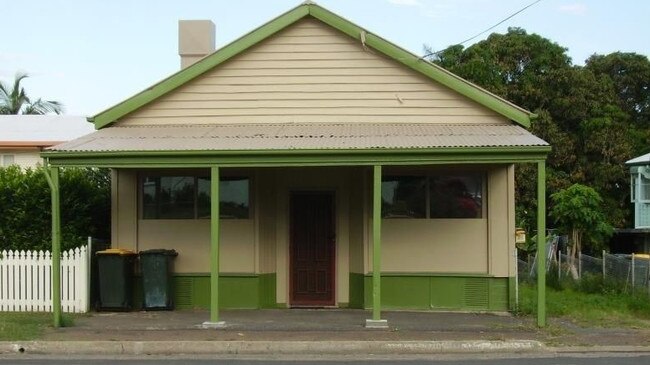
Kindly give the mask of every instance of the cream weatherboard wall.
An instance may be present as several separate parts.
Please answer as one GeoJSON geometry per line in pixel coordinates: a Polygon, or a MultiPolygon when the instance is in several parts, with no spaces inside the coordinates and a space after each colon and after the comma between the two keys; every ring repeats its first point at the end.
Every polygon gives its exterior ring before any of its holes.
{"type": "Polygon", "coordinates": [[[40,148],[26,149],[8,149],[0,148],[0,167],[3,167],[3,162],[11,159],[13,163],[23,168],[34,168],[42,165],[43,160],[40,155],[41,150],[40,148]],[[11,156],[5,159],[4,156],[11,156]]]}
{"type": "MultiPolygon", "coordinates": [[[[486,198],[483,205],[484,213],[482,219],[382,219],[382,272],[415,273],[473,274],[501,277],[514,276],[514,263],[512,253],[514,249],[514,165],[502,166],[495,167],[483,166],[450,169],[446,168],[413,169],[397,170],[405,175],[412,171],[418,173],[467,171],[485,171],[486,181],[486,198]]],[[[368,217],[366,227],[367,237],[364,241],[364,274],[370,273],[372,266],[372,244],[371,219],[368,217]]],[[[371,209],[370,199],[366,198],[365,208],[368,213],[371,209]]],[[[371,196],[370,188],[367,183],[365,196],[371,196]]],[[[352,265],[358,269],[359,265],[352,265]]]]}
{"type": "Polygon", "coordinates": [[[240,123],[317,122],[392,122],[437,123],[510,123],[506,118],[406,67],[377,53],[349,37],[315,19],[309,18],[300,21],[212,70],[122,118],[116,125],[240,123]]]}
{"type": "MultiPolygon", "coordinates": [[[[251,177],[251,219],[237,220],[221,219],[222,229],[220,262],[221,272],[230,275],[266,276],[270,282],[264,288],[272,306],[287,306],[289,293],[289,199],[292,191],[329,191],[335,193],[336,231],[335,285],[336,304],[357,306],[369,305],[369,301],[363,301],[364,291],[366,296],[370,287],[358,281],[370,275],[372,264],[370,202],[370,169],[365,167],[335,168],[264,168],[243,170],[237,174],[251,177]]],[[[457,277],[502,278],[500,286],[515,274],[512,253],[514,246],[514,167],[509,165],[464,167],[461,171],[481,171],[485,173],[486,182],[483,219],[382,219],[382,272],[388,276],[419,276],[433,281],[436,277],[457,277]]],[[[155,248],[172,248],[179,251],[174,271],[180,275],[203,275],[205,282],[209,271],[209,220],[142,220],[138,211],[138,174],[137,170],[113,170],[113,246],[132,249],[136,251],[155,248]]],[[[459,170],[449,168],[431,168],[404,169],[400,172],[407,174],[411,171],[422,173],[459,170]]],[[[502,303],[507,297],[499,299],[502,303]]]]}

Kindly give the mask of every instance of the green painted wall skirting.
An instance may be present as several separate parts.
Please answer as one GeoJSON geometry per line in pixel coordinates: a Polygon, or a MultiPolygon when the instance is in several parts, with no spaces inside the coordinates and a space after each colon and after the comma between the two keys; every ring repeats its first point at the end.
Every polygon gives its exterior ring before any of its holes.
{"type": "MultiPolygon", "coordinates": [[[[276,273],[268,274],[222,274],[219,279],[219,299],[220,307],[226,309],[243,308],[247,309],[272,308],[276,307],[275,285],[276,281],[276,273]]],[[[175,307],[179,309],[192,309],[197,308],[208,309],[210,301],[210,274],[179,274],[173,276],[174,297],[175,307]]],[[[141,279],[137,278],[135,288],[135,297],[136,307],[140,307],[142,302],[142,292],[141,279]]]]}
{"type": "MultiPolygon", "coordinates": [[[[509,278],[500,278],[480,276],[442,276],[435,274],[425,275],[418,273],[417,275],[399,274],[400,275],[382,274],[381,281],[381,300],[383,309],[433,309],[456,310],[505,311],[510,308],[509,278]]],[[[372,304],[372,276],[355,273],[350,273],[350,308],[370,308],[372,304]]]]}

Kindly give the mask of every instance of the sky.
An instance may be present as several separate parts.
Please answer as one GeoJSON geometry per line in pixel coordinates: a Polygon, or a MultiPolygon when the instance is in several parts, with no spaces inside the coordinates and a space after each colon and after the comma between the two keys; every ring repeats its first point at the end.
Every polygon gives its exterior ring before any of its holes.
{"type": "MultiPolygon", "coordinates": [[[[299,4],[303,0],[132,0],[21,0],[1,0],[3,37],[0,43],[0,80],[10,82],[18,71],[31,75],[23,84],[30,97],[61,101],[64,105],[66,114],[87,116],[96,114],[161,80],[179,69],[177,30],[179,19],[211,19],[216,25],[216,41],[219,48],[299,4]]],[[[439,50],[462,41],[489,28],[535,0],[318,0],[318,4],[417,54],[423,54],[423,44],[439,50]]],[[[536,33],[566,47],[575,64],[584,64],[584,60],[594,53],[603,54],[620,51],[650,55],[650,0],[543,0],[491,31],[465,44],[467,46],[486,38],[492,32],[505,33],[508,27],[522,27],[530,33],[536,33]]]]}

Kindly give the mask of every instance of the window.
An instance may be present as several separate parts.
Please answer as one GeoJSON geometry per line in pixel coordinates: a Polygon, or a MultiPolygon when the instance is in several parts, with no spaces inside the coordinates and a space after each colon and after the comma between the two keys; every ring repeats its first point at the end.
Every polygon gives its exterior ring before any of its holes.
{"type": "Polygon", "coordinates": [[[483,180],[480,175],[468,175],[448,176],[434,176],[430,177],[429,189],[430,193],[430,218],[482,218],[482,204],[483,180]]]}
{"type": "Polygon", "coordinates": [[[389,176],[383,178],[381,191],[382,199],[382,216],[386,218],[425,218],[426,214],[426,202],[425,198],[426,192],[426,177],[404,176],[389,176]]]}
{"type": "MultiPolygon", "coordinates": [[[[142,179],[142,211],[143,219],[205,219],[210,218],[210,177],[182,176],[147,176],[142,179]]],[[[249,179],[225,177],[220,180],[220,218],[243,219],[249,218],[249,179]]]]}
{"type": "Polygon", "coordinates": [[[382,180],[382,218],[430,218],[434,219],[457,218],[482,218],[482,207],[484,183],[484,176],[478,173],[463,173],[465,174],[418,176],[385,176],[382,180]]]}
{"type": "Polygon", "coordinates": [[[9,166],[15,163],[15,156],[11,154],[6,154],[4,155],[0,155],[0,166],[9,166]]]}
{"type": "Polygon", "coordinates": [[[632,202],[650,202],[650,178],[647,177],[645,172],[641,172],[632,174],[631,187],[631,196],[632,202]]]}

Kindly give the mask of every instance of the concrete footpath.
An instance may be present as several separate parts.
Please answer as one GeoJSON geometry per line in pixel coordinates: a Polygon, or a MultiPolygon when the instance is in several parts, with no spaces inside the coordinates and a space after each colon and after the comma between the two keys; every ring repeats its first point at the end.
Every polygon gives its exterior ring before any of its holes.
{"type": "Polygon", "coordinates": [[[77,317],[73,327],[47,330],[39,341],[12,341],[0,342],[0,354],[103,355],[296,355],[388,355],[403,354],[408,355],[454,353],[516,353],[551,352],[560,353],[637,352],[650,353],[650,330],[623,328],[586,328],[554,320],[548,328],[539,330],[532,322],[532,318],[490,314],[391,311],[383,313],[389,324],[389,329],[371,330],[362,326],[370,313],[362,310],[314,310],[302,309],[298,310],[250,310],[224,311],[221,315],[227,326],[221,329],[204,329],[199,325],[209,317],[206,311],[94,313],[77,317]]]}

